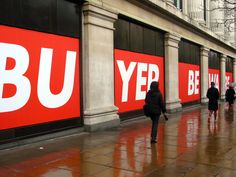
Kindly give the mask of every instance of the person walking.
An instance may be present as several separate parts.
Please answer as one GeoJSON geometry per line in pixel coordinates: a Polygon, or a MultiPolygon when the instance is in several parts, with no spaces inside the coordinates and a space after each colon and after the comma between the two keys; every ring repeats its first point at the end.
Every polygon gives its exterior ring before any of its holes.
{"type": "Polygon", "coordinates": [[[157,135],[158,125],[159,118],[161,114],[161,111],[164,115],[166,120],[167,120],[167,118],[165,114],[166,110],[165,106],[163,102],[163,98],[161,93],[159,89],[159,83],[155,81],[153,81],[150,86],[150,90],[148,91],[146,95],[145,102],[147,105],[150,111],[150,117],[152,121],[151,138],[151,143],[155,143],[157,142],[156,139],[157,135]]]}
{"type": "Polygon", "coordinates": [[[209,100],[208,105],[209,115],[209,119],[211,116],[213,112],[214,114],[214,120],[216,121],[218,107],[219,93],[218,89],[216,88],[215,87],[215,83],[213,82],[211,82],[211,86],[207,91],[207,95],[206,95],[209,100]]]}
{"type": "Polygon", "coordinates": [[[234,104],[235,96],[235,91],[233,87],[234,86],[229,85],[229,87],[226,91],[225,95],[226,99],[226,102],[228,102],[228,109],[230,110],[231,109],[233,104],[234,104]]]}

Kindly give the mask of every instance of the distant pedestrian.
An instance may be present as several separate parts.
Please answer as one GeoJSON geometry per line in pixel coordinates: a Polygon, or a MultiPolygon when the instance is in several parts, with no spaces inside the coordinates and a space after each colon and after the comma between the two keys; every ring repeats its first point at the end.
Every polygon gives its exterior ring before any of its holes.
{"type": "Polygon", "coordinates": [[[211,82],[211,87],[208,89],[207,94],[208,95],[206,95],[209,100],[208,105],[209,115],[209,119],[211,116],[213,112],[214,114],[214,120],[216,121],[218,107],[219,93],[218,89],[216,88],[215,87],[215,83],[213,82],[211,82]]]}
{"type": "Polygon", "coordinates": [[[166,109],[164,104],[162,95],[159,89],[159,83],[155,81],[153,81],[150,86],[150,90],[148,91],[146,95],[145,102],[148,106],[150,111],[150,117],[152,121],[151,139],[151,143],[155,143],[157,142],[156,139],[157,135],[158,125],[159,118],[161,114],[161,111],[164,115],[166,120],[167,120],[167,117],[165,115],[166,109]]]}
{"type": "Polygon", "coordinates": [[[228,109],[231,109],[233,104],[234,104],[235,96],[235,91],[233,87],[234,86],[229,85],[229,87],[226,91],[225,96],[226,98],[226,102],[228,102],[228,109]]]}

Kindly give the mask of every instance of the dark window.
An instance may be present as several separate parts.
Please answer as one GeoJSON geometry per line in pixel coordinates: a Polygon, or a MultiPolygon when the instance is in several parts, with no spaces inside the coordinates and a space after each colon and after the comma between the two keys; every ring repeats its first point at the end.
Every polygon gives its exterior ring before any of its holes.
{"type": "Polygon", "coordinates": [[[220,54],[219,53],[212,50],[210,50],[209,55],[209,60],[208,65],[210,69],[220,69],[220,54]]]}
{"type": "Polygon", "coordinates": [[[120,19],[115,22],[115,47],[121,49],[122,49],[130,50],[129,43],[130,45],[129,28],[129,22],[128,22],[124,20],[120,19]]]}
{"type": "Polygon", "coordinates": [[[77,3],[72,2],[74,1],[62,0],[45,0],[41,1],[29,0],[2,0],[0,8],[0,24],[8,25],[18,27],[45,32],[58,34],[75,37],[80,37],[81,13],[81,6],[77,3]]]}
{"type": "Polygon", "coordinates": [[[199,46],[195,46],[195,52],[196,50],[195,55],[195,61],[197,65],[200,65],[200,47],[199,46]]]}
{"type": "Polygon", "coordinates": [[[183,52],[179,52],[181,51],[184,51],[184,44],[181,40],[179,43],[179,49],[178,56],[179,62],[184,62],[183,58],[184,58],[183,52]]]}
{"type": "Polygon", "coordinates": [[[164,56],[164,37],[163,33],[157,31],[156,34],[156,55],[159,56],[164,56]]]}
{"type": "Polygon", "coordinates": [[[227,57],[226,60],[226,72],[232,72],[233,70],[233,59],[231,57],[227,57]]]}
{"type": "Polygon", "coordinates": [[[132,20],[122,19],[124,18],[119,18],[115,23],[114,42],[115,48],[125,50],[142,53],[153,55],[162,56],[164,56],[164,33],[157,30],[152,27],[148,26],[144,24],[137,23],[132,20]]]}
{"type": "Polygon", "coordinates": [[[139,25],[132,23],[130,23],[130,50],[136,52],[143,52],[143,28],[139,25]]]}
{"type": "Polygon", "coordinates": [[[156,50],[155,52],[156,48],[155,33],[155,31],[147,28],[144,28],[143,35],[144,33],[144,39],[143,52],[149,54],[156,55],[156,50]]]}
{"type": "Polygon", "coordinates": [[[19,24],[19,13],[20,15],[19,10],[21,5],[20,1],[8,0],[1,0],[0,13],[0,24],[10,24],[8,25],[15,24],[13,25],[19,24]]]}
{"type": "Polygon", "coordinates": [[[191,63],[196,64],[195,51],[194,45],[190,43],[189,42],[190,56],[189,58],[191,63]]]}
{"type": "Polygon", "coordinates": [[[58,0],[57,3],[57,15],[56,13],[57,20],[56,18],[57,32],[60,34],[65,34],[65,35],[69,34],[72,36],[78,36],[78,32],[80,27],[80,19],[79,17],[81,13],[80,9],[77,4],[73,3],[74,2],[58,0]]]}
{"type": "Polygon", "coordinates": [[[19,24],[17,25],[22,25],[22,27],[29,28],[33,28],[33,29],[45,31],[49,32],[53,32],[54,30],[53,31],[54,26],[52,22],[53,22],[53,18],[55,9],[53,9],[50,7],[57,5],[52,3],[56,3],[55,2],[47,0],[45,1],[39,1],[23,0],[25,1],[21,1],[21,5],[19,9],[20,12],[18,20],[19,20],[19,24]]]}
{"type": "Polygon", "coordinates": [[[200,47],[196,44],[186,40],[182,39],[179,43],[179,62],[187,63],[192,64],[199,65],[200,63],[200,47]]]}

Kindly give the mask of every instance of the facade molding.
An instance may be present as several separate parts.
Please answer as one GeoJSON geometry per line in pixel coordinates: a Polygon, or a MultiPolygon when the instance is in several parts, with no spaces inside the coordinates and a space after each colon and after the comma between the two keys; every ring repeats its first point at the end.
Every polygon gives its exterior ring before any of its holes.
{"type": "Polygon", "coordinates": [[[225,62],[226,61],[227,55],[223,54],[220,54],[220,58],[221,62],[225,62]]]}
{"type": "Polygon", "coordinates": [[[102,8],[95,4],[89,3],[85,3],[83,7],[84,19],[84,25],[89,24],[109,29],[114,30],[113,23],[117,18],[117,13],[111,11],[107,11],[107,10],[102,8]]]}
{"type": "MultiPolygon", "coordinates": [[[[234,47],[229,43],[209,29],[206,25],[202,25],[200,24],[196,21],[192,19],[191,19],[183,13],[178,10],[174,7],[170,8],[167,8],[166,4],[167,3],[162,1],[158,0],[154,3],[149,0],[127,0],[133,4],[135,4],[139,7],[143,6],[150,9],[149,11],[160,16],[170,22],[174,25],[180,26],[185,29],[189,32],[194,33],[198,36],[202,38],[203,39],[197,40],[190,39],[192,35],[187,36],[187,35],[178,34],[180,35],[184,38],[199,44],[218,51],[222,53],[228,53],[226,54],[232,57],[233,57],[235,52],[236,52],[236,48],[234,47]],[[204,44],[204,40],[202,40],[207,38],[213,44],[216,46],[212,48],[213,45],[212,45],[208,43],[204,44]],[[232,51],[230,53],[226,52],[228,51],[232,51]]],[[[143,19],[139,20],[150,25],[158,28],[170,33],[174,33],[173,29],[169,28],[163,28],[163,26],[157,26],[149,21],[143,21],[143,19]]],[[[128,16],[131,18],[139,19],[139,17],[138,16],[134,16],[134,14],[128,13],[124,13],[124,15],[128,16]]],[[[119,12],[123,14],[123,10],[122,12],[118,10],[119,12]]]]}
{"type": "Polygon", "coordinates": [[[165,36],[165,45],[166,47],[170,47],[179,48],[178,42],[179,44],[180,40],[180,36],[176,34],[166,33],[165,36]]]}
{"type": "Polygon", "coordinates": [[[208,56],[210,49],[204,46],[203,46],[200,48],[201,52],[201,56],[204,56],[208,58],[208,56]]]}

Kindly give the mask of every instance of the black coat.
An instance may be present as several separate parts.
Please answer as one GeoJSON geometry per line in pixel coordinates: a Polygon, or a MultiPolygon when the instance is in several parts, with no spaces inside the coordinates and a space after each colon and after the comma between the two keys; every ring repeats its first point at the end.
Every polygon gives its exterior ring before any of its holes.
{"type": "Polygon", "coordinates": [[[235,98],[235,93],[234,89],[230,88],[226,90],[226,95],[225,93],[226,99],[226,101],[232,104],[234,102],[235,98]]]}
{"type": "Polygon", "coordinates": [[[165,104],[164,106],[162,95],[160,91],[159,90],[153,91],[149,90],[146,95],[145,102],[148,106],[151,112],[151,114],[158,115],[162,114],[161,113],[161,112],[164,113],[166,112],[165,104]]]}
{"type": "Polygon", "coordinates": [[[208,109],[211,110],[215,111],[218,110],[218,104],[219,96],[219,92],[217,88],[213,87],[212,87],[208,89],[207,93],[207,97],[209,100],[208,105],[208,109]]]}

